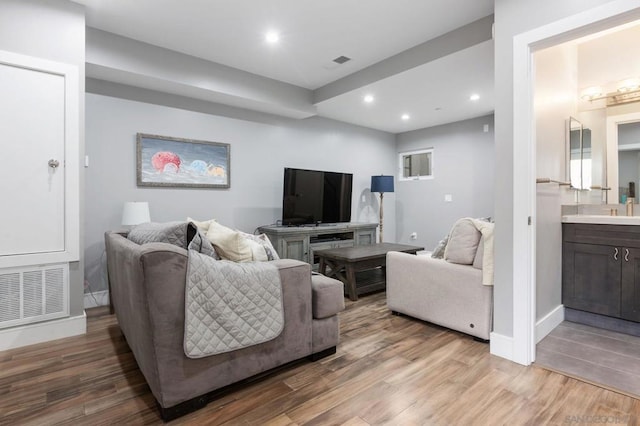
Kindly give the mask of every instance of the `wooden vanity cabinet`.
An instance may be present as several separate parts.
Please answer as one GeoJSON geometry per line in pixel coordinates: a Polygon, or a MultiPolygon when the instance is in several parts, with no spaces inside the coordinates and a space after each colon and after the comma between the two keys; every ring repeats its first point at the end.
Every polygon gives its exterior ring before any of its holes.
{"type": "Polygon", "coordinates": [[[562,282],[562,299],[564,306],[583,311],[640,322],[640,226],[626,225],[582,224],[567,223],[563,225],[563,259],[562,282]]]}
{"type": "Polygon", "coordinates": [[[633,321],[640,322],[640,248],[631,248],[623,256],[622,268],[621,303],[621,318],[633,321]],[[625,255],[628,260],[625,260],[625,255]]]}

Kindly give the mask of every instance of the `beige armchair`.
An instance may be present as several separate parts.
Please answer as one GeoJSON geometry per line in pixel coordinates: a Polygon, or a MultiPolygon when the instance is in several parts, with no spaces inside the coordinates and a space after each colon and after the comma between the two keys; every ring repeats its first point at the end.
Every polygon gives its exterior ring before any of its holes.
{"type": "MultiPolygon", "coordinates": [[[[492,261],[489,266],[486,261],[487,246],[485,242],[489,237],[492,246],[492,236],[485,230],[487,221],[476,226],[474,219],[464,218],[457,222],[452,229],[443,259],[433,258],[429,255],[412,255],[391,251],[387,255],[386,281],[387,307],[395,313],[401,313],[468,334],[483,340],[488,340],[492,329],[493,293],[493,285],[486,285],[493,276],[486,273],[493,268],[492,261]],[[482,228],[482,234],[478,228],[482,228]]],[[[489,228],[493,229],[493,223],[489,228]]]]}

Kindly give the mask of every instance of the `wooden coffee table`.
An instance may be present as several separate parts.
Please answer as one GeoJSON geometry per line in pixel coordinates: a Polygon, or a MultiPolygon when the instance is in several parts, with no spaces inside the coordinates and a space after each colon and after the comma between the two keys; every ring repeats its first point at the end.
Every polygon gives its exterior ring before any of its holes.
{"type": "Polygon", "coordinates": [[[377,244],[353,247],[348,247],[329,249],[314,251],[314,255],[319,256],[319,272],[329,277],[335,277],[341,280],[345,285],[346,292],[350,299],[354,301],[358,299],[358,295],[385,288],[385,283],[384,274],[382,274],[382,280],[358,287],[356,281],[356,272],[364,271],[378,268],[386,266],[386,254],[390,251],[395,251],[416,254],[417,251],[425,249],[421,247],[401,244],[387,243],[377,244]],[[330,271],[326,272],[329,266],[330,271]]]}

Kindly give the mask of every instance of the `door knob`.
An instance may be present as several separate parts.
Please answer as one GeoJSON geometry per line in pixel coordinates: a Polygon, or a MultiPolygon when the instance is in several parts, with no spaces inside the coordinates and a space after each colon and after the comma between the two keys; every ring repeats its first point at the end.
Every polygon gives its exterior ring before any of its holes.
{"type": "Polygon", "coordinates": [[[59,167],[60,164],[58,160],[52,159],[51,158],[48,162],[48,166],[54,169],[58,167],[59,167]]]}

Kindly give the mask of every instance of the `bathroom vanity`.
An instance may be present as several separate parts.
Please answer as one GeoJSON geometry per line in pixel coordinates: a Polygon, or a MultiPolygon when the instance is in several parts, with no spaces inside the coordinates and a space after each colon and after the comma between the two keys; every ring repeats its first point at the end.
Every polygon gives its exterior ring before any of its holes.
{"type": "Polygon", "coordinates": [[[562,300],[565,307],[576,310],[640,323],[640,217],[630,216],[568,215],[562,218],[563,225],[562,264],[562,300]]]}

